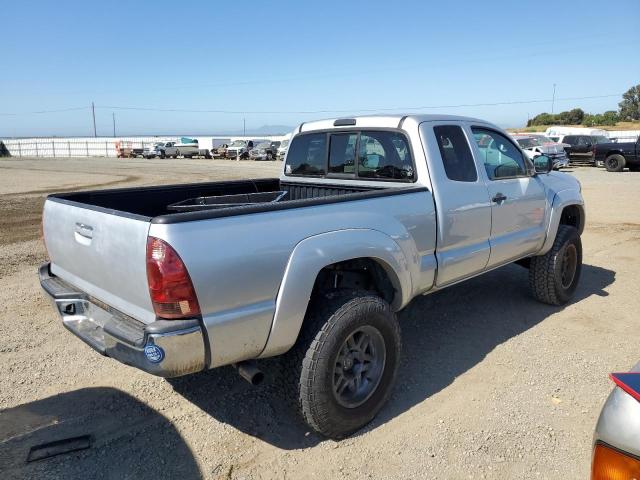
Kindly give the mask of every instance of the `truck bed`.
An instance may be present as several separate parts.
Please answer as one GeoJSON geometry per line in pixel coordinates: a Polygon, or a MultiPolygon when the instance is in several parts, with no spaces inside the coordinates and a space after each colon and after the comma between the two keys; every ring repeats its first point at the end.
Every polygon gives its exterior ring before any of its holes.
{"type": "Polygon", "coordinates": [[[264,179],[172,185],[126,188],[68,193],[49,195],[49,200],[127,217],[159,223],[173,223],[292,208],[360,199],[372,198],[395,193],[403,193],[417,188],[409,184],[406,188],[392,188],[365,186],[354,186],[288,182],[275,178],[264,179]],[[206,197],[250,193],[273,192],[286,190],[287,194],[278,202],[236,206],[189,212],[177,212],[170,210],[167,206],[197,197],[206,197]]]}

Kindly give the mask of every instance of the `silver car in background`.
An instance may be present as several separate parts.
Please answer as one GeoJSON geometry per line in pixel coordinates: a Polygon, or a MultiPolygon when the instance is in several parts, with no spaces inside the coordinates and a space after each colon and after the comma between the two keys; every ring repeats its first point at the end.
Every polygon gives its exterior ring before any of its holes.
{"type": "Polygon", "coordinates": [[[284,160],[288,147],[290,140],[289,138],[283,140],[277,150],[277,159],[280,160],[284,160]]]}
{"type": "Polygon", "coordinates": [[[640,478],[640,362],[628,373],[610,375],[616,386],[607,399],[598,420],[594,436],[594,445],[592,463],[592,480],[640,478]]]}
{"type": "Polygon", "coordinates": [[[531,160],[541,155],[547,155],[552,161],[554,170],[558,170],[569,167],[569,160],[563,147],[561,144],[553,143],[545,143],[535,136],[515,135],[513,137],[531,160]]]}

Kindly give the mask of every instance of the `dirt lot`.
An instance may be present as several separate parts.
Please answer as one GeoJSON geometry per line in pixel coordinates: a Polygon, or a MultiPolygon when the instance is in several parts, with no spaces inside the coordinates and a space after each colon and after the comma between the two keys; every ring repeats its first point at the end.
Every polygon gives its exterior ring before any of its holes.
{"type": "Polygon", "coordinates": [[[167,382],[101,357],[67,332],[40,291],[35,268],[47,258],[39,237],[40,211],[46,192],[68,189],[199,181],[276,175],[281,163],[192,160],[12,159],[0,161],[0,413],[0,478],[335,478],[586,478],[589,470],[591,438],[598,412],[611,387],[607,372],[627,369],[640,359],[638,273],[640,269],[640,173],[614,174],[586,167],[571,172],[582,182],[589,220],[583,237],[585,266],[575,301],[561,309],[538,304],[528,295],[526,270],[512,265],[436,294],[417,299],[400,315],[405,349],[398,385],[390,402],[373,424],[344,442],[327,441],[304,429],[285,408],[282,393],[269,382],[252,388],[229,367],[167,382]],[[87,434],[93,437],[91,449],[30,463],[24,462],[31,446],[52,440],[87,434]]]}

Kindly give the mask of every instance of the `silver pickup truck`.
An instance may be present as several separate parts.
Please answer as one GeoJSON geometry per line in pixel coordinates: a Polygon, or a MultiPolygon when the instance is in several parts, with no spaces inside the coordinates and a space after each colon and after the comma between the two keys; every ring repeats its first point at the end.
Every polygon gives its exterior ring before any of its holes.
{"type": "Polygon", "coordinates": [[[558,306],[570,300],[580,278],[582,255],[580,236],[586,222],[580,183],[568,174],[551,172],[550,158],[541,155],[532,162],[506,132],[483,120],[443,115],[364,116],[304,123],[294,131],[280,178],[91,191],[50,195],[44,204],[43,229],[50,262],[40,268],[40,284],[52,299],[65,327],[102,354],[155,375],[173,377],[231,364],[253,383],[262,377],[253,360],[281,355],[282,378],[308,425],[326,436],[340,439],[371,421],[390,395],[399,364],[401,343],[396,314],[416,296],[433,292],[515,261],[529,269],[531,295],[543,302],[558,306]]]}

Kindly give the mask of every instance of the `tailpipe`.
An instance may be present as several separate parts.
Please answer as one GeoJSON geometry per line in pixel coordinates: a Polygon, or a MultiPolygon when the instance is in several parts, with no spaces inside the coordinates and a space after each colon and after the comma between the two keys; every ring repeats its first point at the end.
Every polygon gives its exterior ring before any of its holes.
{"type": "Polygon", "coordinates": [[[233,364],[233,366],[238,372],[240,376],[252,385],[255,386],[259,385],[264,379],[264,373],[256,366],[255,362],[251,361],[244,361],[237,363],[233,364]]]}

